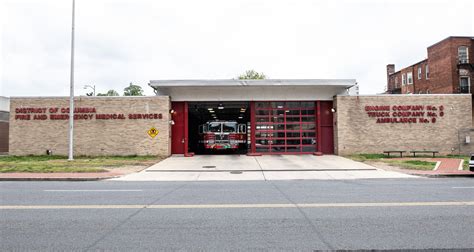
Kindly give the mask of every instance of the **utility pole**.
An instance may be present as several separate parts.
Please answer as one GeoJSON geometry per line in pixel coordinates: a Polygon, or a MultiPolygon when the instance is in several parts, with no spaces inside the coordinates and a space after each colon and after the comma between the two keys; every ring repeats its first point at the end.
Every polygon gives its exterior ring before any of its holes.
{"type": "Polygon", "coordinates": [[[69,147],[68,160],[70,161],[74,160],[73,153],[73,137],[74,115],[74,45],[75,13],[75,0],[72,0],[72,27],[71,48],[71,59],[70,80],[70,95],[69,116],[69,147]]]}

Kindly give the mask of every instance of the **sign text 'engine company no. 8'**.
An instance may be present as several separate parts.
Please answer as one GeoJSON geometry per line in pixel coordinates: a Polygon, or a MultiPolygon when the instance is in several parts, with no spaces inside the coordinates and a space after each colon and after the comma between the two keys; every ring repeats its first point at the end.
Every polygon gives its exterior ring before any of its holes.
{"type": "MultiPolygon", "coordinates": [[[[163,118],[161,113],[131,113],[127,114],[119,113],[97,113],[96,108],[92,107],[78,107],[74,109],[74,120],[122,120],[129,119],[133,120],[148,119],[161,119],[163,118]]],[[[69,108],[47,107],[38,108],[32,107],[24,107],[20,108],[15,108],[15,113],[14,120],[69,120],[69,108]]]]}
{"type": "Polygon", "coordinates": [[[392,105],[394,106],[386,105],[376,105],[374,106],[365,106],[365,110],[367,114],[370,118],[376,118],[376,123],[436,123],[437,118],[444,116],[444,105],[437,106],[429,105],[392,105]]]}

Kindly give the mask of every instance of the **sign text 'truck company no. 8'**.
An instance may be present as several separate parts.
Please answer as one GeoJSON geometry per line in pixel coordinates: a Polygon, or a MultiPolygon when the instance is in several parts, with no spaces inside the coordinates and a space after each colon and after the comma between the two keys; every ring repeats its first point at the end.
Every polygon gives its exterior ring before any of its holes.
{"type": "Polygon", "coordinates": [[[369,105],[365,106],[365,110],[369,118],[375,118],[377,123],[436,123],[437,118],[443,117],[445,112],[443,105],[436,106],[430,105],[369,105]]]}

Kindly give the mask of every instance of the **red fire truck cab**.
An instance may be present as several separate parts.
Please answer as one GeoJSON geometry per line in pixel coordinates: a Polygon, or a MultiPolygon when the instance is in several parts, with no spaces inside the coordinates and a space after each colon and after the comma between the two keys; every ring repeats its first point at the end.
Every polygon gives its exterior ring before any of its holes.
{"type": "Polygon", "coordinates": [[[239,149],[239,144],[245,144],[247,139],[246,128],[246,124],[239,124],[235,121],[209,121],[199,126],[199,132],[200,138],[199,143],[203,145],[205,150],[231,150],[235,151],[239,149]]]}

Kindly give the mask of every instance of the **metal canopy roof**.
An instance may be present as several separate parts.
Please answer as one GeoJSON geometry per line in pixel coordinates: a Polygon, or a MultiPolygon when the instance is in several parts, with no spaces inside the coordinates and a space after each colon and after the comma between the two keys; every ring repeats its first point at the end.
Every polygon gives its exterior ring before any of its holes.
{"type": "Polygon", "coordinates": [[[210,80],[151,80],[149,84],[152,88],[169,87],[224,87],[247,86],[329,86],[342,87],[349,88],[357,84],[355,79],[276,79],[254,80],[225,79],[212,79],[210,80]]]}

